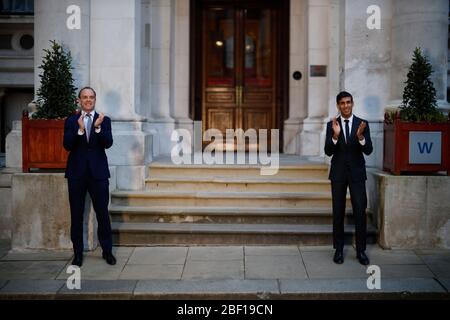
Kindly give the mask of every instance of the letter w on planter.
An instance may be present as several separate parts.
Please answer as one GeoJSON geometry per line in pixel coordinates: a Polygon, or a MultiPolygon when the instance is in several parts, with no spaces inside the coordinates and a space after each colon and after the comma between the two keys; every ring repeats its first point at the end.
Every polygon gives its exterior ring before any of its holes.
{"type": "Polygon", "coordinates": [[[384,122],[384,148],[383,169],[399,176],[402,172],[431,173],[445,171],[450,175],[450,120],[445,123],[431,123],[417,122],[419,123],[403,122],[397,117],[392,123],[384,122]]]}

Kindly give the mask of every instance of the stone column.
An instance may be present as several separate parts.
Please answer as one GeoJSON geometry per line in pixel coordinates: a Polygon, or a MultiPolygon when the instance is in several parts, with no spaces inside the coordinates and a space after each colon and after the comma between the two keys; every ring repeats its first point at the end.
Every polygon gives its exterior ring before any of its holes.
{"type": "MultiPolygon", "coordinates": [[[[340,75],[341,81],[340,87],[329,96],[334,101],[330,103],[329,118],[335,116],[337,112],[335,98],[338,91],[347,90],[353,95],[355,104],[353,110],[355,115],[368,121],[374,150],[371,155],[365,157],[367,167],[377,167],[382,169],[383,163],[383,155],[384,133],[383,129],[384,109],[390,100],[391,80],[391,57],[394,52],[392,48],[392,5],[397,1],[371,0],[345,0],[345,6],[341,7],[342,12],[341,25],[344,28],[342,38],[341,54],[342,60],[340,65],[342,71],[340,75]],[[368,29],[367,21],[374,13],[367,13],[367,9],[373,5],[379,6],[380,12],[380,29],[368,29]]],[[[331,57],[336,56],[331,53],[331,57]]],[[[334,72],[329,75],[334,76],[334,72]]]]}
{"type": "Polygon", "coordinates": [[[116,167],[117,183],[117,189],[136,190],[143,188],[146,172],[146,166],[151,160],[151,134],[142,131],[145,118],[136,113],[140,108],[141,72],[140,68],[141,54],[141,0],[96,0],[91,2],[91,84],[97,91],[97,110],[111,117],[114,142],[112,147],[107,150],[109,164],[116,167]]]}
{"type": "Polygon", "coordinates": [[[307,17],[305,1],[290,1],[290,57],[289,80],[289,118],[284,122],[283,139],[284,143],[283,150],[286,154],[299,154],[299,135],[301,131],[303,119],[306,117],[306,89],[308,68],[307,67],[307,49],[306,36],[307,24],[306,17],[307,17]],[[302,74],[302,80],[297,80],[293,79],[293,73],[299,70],[302,74]]]}
{"type": "Polygon", "coordinates": [[[329,32],[329,0],[323,0],[319,1],[313,0],[308,0],[308,50],[307,54],[308,60],[308,68],[314,65],[326,66],[327,70],[326,76],[312,77],[309,69],[308,71],[307,100],[307,117],[303,123],[303,130],[300,136],[300,154],[306,156],[318,156],[322,154],[321,145],[321,136],[325,120],[328,115],[329,92],[328,88],[329,84],[329,32]]]}
{"type": "Polygon", "coordinates": [[[190,40],[189,29],[190,25],[189,20],[189,12],[190,0],[174,0],[173,4],[171,17],[172,37],[171,43],[172,47],[171,52],[170,87],[170,93],[171,115],[175,120],[175,124],[176,128],[182,128],[190,130],[192,133],[193,127],[193,122],[189,117],[189,85],[190,81],[189,74],[189,38],[190,40]]]}
{"type": "Polygon", "coordinates": [[[34,0],[34,7],[35,11],[34,20],[34,34],[35,40],[34,53],[35,75],[35,92],[40,88],[40,75],[43,69],[37,68],[42,64],[43,50],[50,48],[50,40],[55,40],[63,45],[65,49],[69,49],[72,56],[73,75],[76,87],[81,87],[90,84],[90,0],[34,0]],[[80,10],[80,29],[69,29],[67,26],[67,20],[72,13],[67,13],[68,7],[73,5],[78,6],[80,10]]]}
{"type": "Polygon", "coordinates": [[[171,149],[170,137],[175,127],[175,122],[171,115],[171,75],[171,35],[173,31],[172,20],[172,9],[174,4],[173,0],[165,1],[153,1],[151,7],[151,38],[150,42],[151,62],[150,68],[151,74],[150,91],[151,89],[151,116],[145,130],[154,133],[154,146],[153,151],[155,155],[162,154],[169,154],[171,149]]]}
{"type": "Polygon", "coordinates": [[[392,52],[391,91],[391,105],[396,106],[400,105],[405,84],[408,68],[412,61],[413,50],[417,47],[421,47],[424,52],[430,60],[434,71],[432,78],[436,89],[437,97],[441,106],[446,109],[449,109],[446,99],[447,92],[448,38],[448,0],[433,0],[429,1],[413,0],[395,0],[393,3],[392,52]]]}
{"type": "Polygon", "coordinates": [[[92,15],[91,22],[91,84],[97,91],[97,106],[114,120],[121,121],[134,121],[143,119],[135,112],[140,101],[140,34],[140,1],[134,0],[96,0],[91,2],[91,11],[92,15]]]}

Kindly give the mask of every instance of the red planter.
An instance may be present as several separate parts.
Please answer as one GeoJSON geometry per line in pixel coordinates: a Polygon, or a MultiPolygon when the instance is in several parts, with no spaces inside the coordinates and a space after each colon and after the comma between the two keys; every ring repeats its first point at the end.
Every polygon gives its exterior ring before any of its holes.
{"type": "Polygon", "coordinates": [[[65,169],[68,153],[63,147],[64,125],[65,120],[30,120],[28,116],[28,112],[24,112],[22,118],[22,148],[23,172],[29,172],[30,168],[53,169],[65,169]]]}
{"type": "Polygon", "coordinates": [[[450,122],[438,124],[428,123],[417,123],[403,122],[398,118],[391,123],[384,123],[384,150],[383,169],[399,176],[403,172],[428,173],[441,171],[445,171],[450,175],[450,122]],[[440,164],[411,164],[409,160],[409,134],[411,131],[418,132],[441,132],[441,155],[442,159],[440,164]]]}

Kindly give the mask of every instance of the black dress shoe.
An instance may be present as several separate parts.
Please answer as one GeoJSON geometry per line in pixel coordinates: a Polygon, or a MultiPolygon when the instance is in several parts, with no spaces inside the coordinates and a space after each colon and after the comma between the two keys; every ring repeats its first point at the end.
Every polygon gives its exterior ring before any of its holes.
{"type": "Polygon", "coordinates": [[[80,267],[82,266],[83,256],[82,254],[75,254],[73,259],[72,261],[72,265],[76,265],[76,266],[80,267]]]}
{"type": "Polygon", "coordinates": [[[364,251],[362,251],[357,253],[357,258],[360,264],[364,265],[366,265],[364,266],[369,265],[370,262],[368,257],[366,255],[364,251]]]}
{"type": "Polygon", "coordinates": [[[111,252],[103,252],[102,255],[103,259],[105,259],[108,264],[111,265],[115,265],[116,263],[116,259],[111,252]]]}
{"type": "Polygon", "coordinates": [[[336,250],[335,254],[334,255],[333,261],[337,264],[342,264],[344,262],[343,251],[341,250],[336,250]]]}

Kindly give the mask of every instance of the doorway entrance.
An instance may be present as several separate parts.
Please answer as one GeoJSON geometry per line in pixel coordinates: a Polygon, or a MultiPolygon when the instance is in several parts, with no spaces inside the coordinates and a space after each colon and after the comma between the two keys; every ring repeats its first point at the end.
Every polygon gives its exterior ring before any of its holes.
{"type": "MultiPolygon", "coordinates": [[[[263,1],[265,0],[227,1],[202,0],[191,2],[192,22],[191,57],[191,112],[194,120],[201,120],[203,133],[209,129],[218,129],[224,137],[222,144],[224,150],[236,150],[236,140],[229,141],[225,139],[227,129],[241,129],[246,132],[250,129],[254,129],[258,135],[260,129],[268,129],[268,148],[270,148],[270,134],[272,129],[281,129],[283,120],[287,117],[288,59],[289,1],[263,1]]],[[[250,143],[247,139],[246,150],[259,150],[259,140],[250,143]]],[[[207,145],[211,141],[204,141],[203,146],[207,145]]]]}

